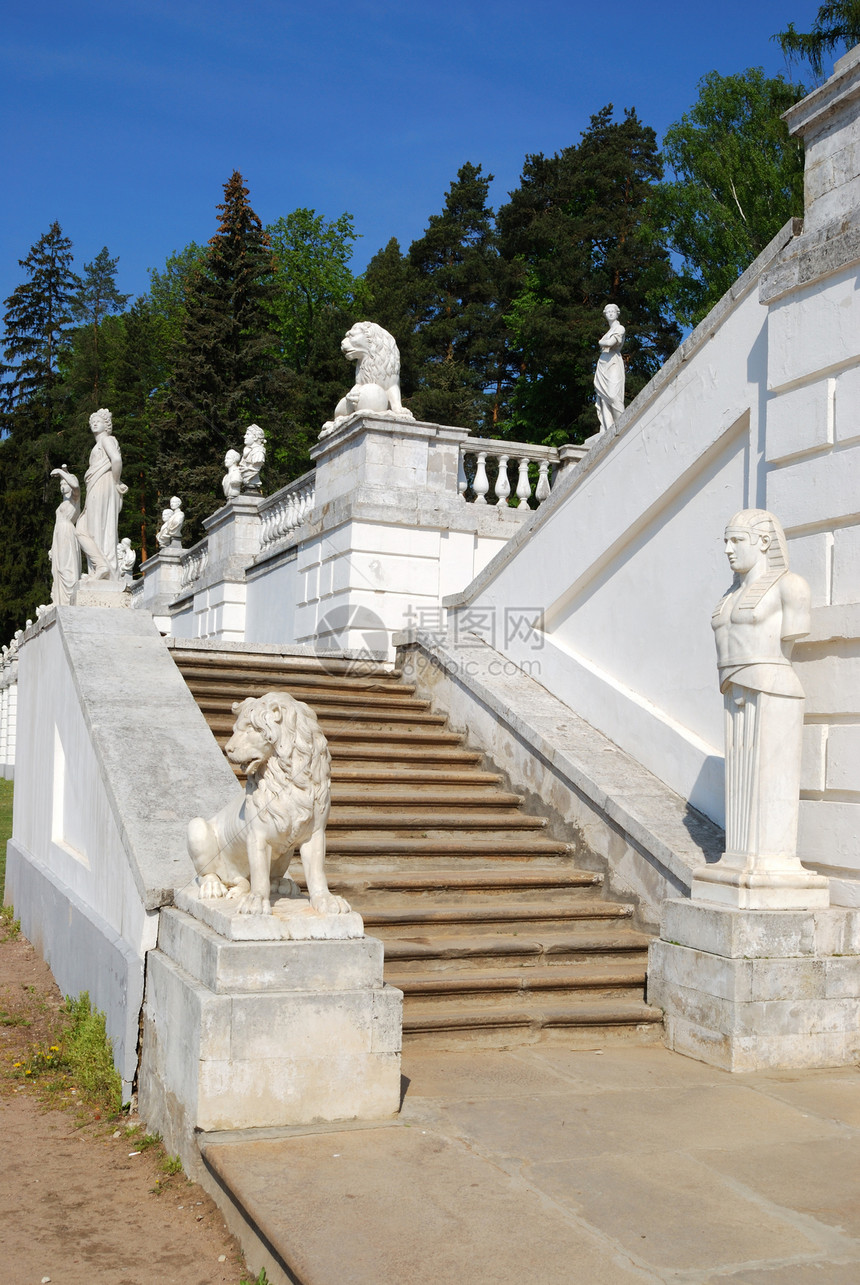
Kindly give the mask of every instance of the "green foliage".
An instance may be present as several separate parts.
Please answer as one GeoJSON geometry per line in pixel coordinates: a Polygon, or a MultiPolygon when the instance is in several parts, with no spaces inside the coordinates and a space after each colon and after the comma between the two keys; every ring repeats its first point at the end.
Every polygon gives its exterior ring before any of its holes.
{"type": "Polygon", "coordinates": [[[700,80],[698,101],[664,136],[664,156],[675,178],[661,186],[658,201],[659,217],[666,226],[670,245],[684,261],[673,288],[673,304],[677,318],[685,325],[697,324],[791,217],[803,214],[803,154],[801,144],[791,139],[780,115],[804,94],[803,86],[788,84],[782,77],[766,78],[761,67],[724,77],[712,72],[700,80]]]}
{"type": "Polygon", "coordinates": [[[114,1066],[112,1049],[106,1034],[105,1015],[93,1008],[88,992],[83,992],[76,998],[66,997],[65,1007],[68,1023],[61,1045],[61,1061],[73,1077],[76,1087],[94,1101],[102,1103],[111,1114],[119,1111],[121,1104],[121,1080],[114,1066]]]}
{"type": "Polygon", "coordinates": [[[159,471],[162,491],[181,493],[193,539],[198,536],[202,519],[216,507],[225,451],[240,441],[247,425],[256,419],[271,424],[272,380],[275,373],[276,340],[271,327],[273,258],[268,239],[248,199],[248,190],[237,170],[225,184],[218,228],[204,255],[187,274],[183,301],[184,313],[178,338],[168,357],[172,368],[163,398],[159,425],[159,471]]]}
{"type": "Polygon", "coordinates": [[[797,32],[793,23],[789,23],[786,30],[773,37],[789,60],[794,62],[807,61],[817,78],[823,77],[823,60],[825,56],[841,49],[850,49],[860,41],[860,0],[828,0],[819,7],[811,32],[805,33],[797,32]]]}
{"type": "Polygon", "coordinates": [[[401,390],[404,398],[410,398],[418,385],[418,358],[415,331],[417,317],[418,275],[408,255],[404,255],[396,238],[391,238],[385,247],[379,250],[370,260],[364,274],[365,313],[395,337],[401,355],[401,390]]]}
{"type": "Polygon", "coordinates": [[[85,323],[86,328],[80,336],[82,352],[86,357],[79,356],[76,364],[79,379],[83,369],[90,368],[85,377],[92,389],[91,410],[99,408],[101,367],[99,342],[101,322],[113,313],[122,313],[131,295],[119,293],[116,282],[118,258],[111,258],[106,245],[91,263],[85,264],[81,286],[72,303],[72,316],[79,322],[85,323]]]}
{"type": "Polygon", "coordinates": [[[274,280],[273,307],[282,356],[297,371],[306,370],[317,348],[327,312],[350,312],[356,300],[357,284],[349,266],[357,236],[351,215],[345,213],[331,223],[311,209],[300,208],[265,228],[274,259],[274,280]]]}
{"type": "MultiPolygon", "coordinates": [[[[0,903],[2,903],[5,889],[5,872],[7,843],[12,834],[13,806],[13,781],[2,779],[0,783],[0,903]]],[[[8,918],[7,913],[11,909],[3,905],[2,910],[4,920],[8,918]]]]}
{"type": "Polygon", "coordinates": [[[409,254],[415,298],[416,350],[418,361],[418,385],[411,407],[420,420],[458,425],[480,431],[490,428],[493,418],[493,394],[487,391],[504,349],[504,334],[498,303],[501,268],[496,242],[493,212],[486,203],[493,175],[484,175],[480,165],[464,164],[446,193],[442,214],[431,216],[424,236],[412,243],[409,254]]]}
{"type": "Polygon", "coordinates": [[[673,273],[654,217],[653,190],[663,171],[654,133],[629,109],[615,122],[611,104],[593,116],[579,143],[551,157],[527,155],[520,184],[498,215],[500,251],[510,268],[505,287],[505,321],[510,333],[510,384],[506,432],[517,438],[554,445],[591,436],[597,429],[593,387],[596,344],[603,329],[602,309],[609,301],[619,304],[627,334],[624,353],[627,376],[627,401],[631,400],[676,346],[681,335],[664,308],[673,273]]]}
{"type": "Polygon", "coordinates": [[[14,411],[26,408],[26,431],[37,425],[50,432],[54,422],[58,356],[61,344],[72,320],[72,307],[80,282],[72,270],[72,245],[56,220],[19,263],[29,277],[5,300],[4,331],[4,354],[8,363],[2,369],[5,376],[1,391],[4,427],[11,432],[21,431],[20,416],[15,417],[14,411]]]}

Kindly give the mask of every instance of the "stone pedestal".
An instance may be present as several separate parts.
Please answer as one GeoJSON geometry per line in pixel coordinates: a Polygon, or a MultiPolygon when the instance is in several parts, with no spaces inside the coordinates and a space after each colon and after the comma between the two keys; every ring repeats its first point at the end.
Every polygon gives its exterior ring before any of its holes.
{"type": "Polygon", "coordinates": [[[143,578],[143,589],[138,605],[150,611],[155,619],[158,627],[169,631],[170,625],[169,605],[179,596],[182,586],[182,564],[183,552],[180,541],[174,540],[167,546],[141,564],[140,570],[143,578]]]}
{"type": "Polygon", "coordinates": [[[130,608],[132,604],[128,586],[124,580],[94,579],[84,574],[71,595],[71,605],[79,607],[120,608],[130,608]]]}
{"type": "Polygon", "coordinates": [[[718,904],[738,909],[755,910],[810,910],[827,908],[830,903],[829,878],[805,869],[796,857],[771,862],[769,866],[766,860],[754,863],[744,854],[725,853],[718,863],[698,867],[693,873],[691,896],[694,901],[718,904]]]}
{"type": "Polygon", "coordinates": [[[742,910],[675,899],[664,902],[660,940],[651,944],[649,956],[648,1001],[665,1011],[667,1045],[673,1050],[727,1070],[744,1071],[835,1066],[851,1063],[860,1056],[860,910],[742,910]]]}
{"type": "Polygon", "coordinates": [[[200,1157],[194,1133],[390,1117],[399,1110],[402,992],[382,984],[383,944],[374,938],[334,940],[229,940],[186,912],[172,908],[161,911],[157,950],[148,953],[138,1108],[149,1129],[160,1133],[170,1154],[179,1154],[189,1174],[199,1173],[200,1157]]]}

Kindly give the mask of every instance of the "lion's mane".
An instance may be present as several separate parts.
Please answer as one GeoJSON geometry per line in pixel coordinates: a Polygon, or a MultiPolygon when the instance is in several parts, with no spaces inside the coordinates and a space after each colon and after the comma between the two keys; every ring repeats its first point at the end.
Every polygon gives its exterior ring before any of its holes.
{"type": "Polygon", "coordinates": [[[265,810],[283,831],[294,834],[313,816],[325,823],[330,804],[330,754],[326,739],[319,726],[316,714],[308,705],[285,692],[270,692],[260,698],[250,697],[233,705],[237,729],[242,722],[254,727],[273,748],[264,768],[258,776],[257,797],[258,810],[265,810]]]}
{"type": "Polygon", "coordinates": [[[394,337],[375,322],[364,321],[355,324],[348,333],[347,337],[355,341],[353,346],[364,354],[357,364],[356,377],[356,385],[374,383],[387,390],[392,386],[399,383],[400,369],[400,354],[394,337]]]}

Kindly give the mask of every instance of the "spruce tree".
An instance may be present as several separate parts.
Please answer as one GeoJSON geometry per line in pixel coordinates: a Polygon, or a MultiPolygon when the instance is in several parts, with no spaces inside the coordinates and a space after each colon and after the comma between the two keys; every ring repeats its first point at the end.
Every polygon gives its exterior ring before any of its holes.
{"type": "Polygon", "coordinates": [[[73,302],[80,283],[72,269],[72,242],[63,234],[59,223],[55,221],[19,264],[29,276],[5,301],[4,330],[4,354],[8,364],[3,366],[2,407],[5,428],[14,432],[15,421],[27,420],[27,432],[52,430],[55,421],[59,350],[72,319],[73,302]]]}
{"type": "Polygon", "coordinates": [[[86,335],[79,336],[82,355],[88,351],[91,383],[91,409],[98,409],[101,397],[100,384],[101,366],[99,346],[99,330],[104,319],[112,314],[121,313],[127,305],[130,295],[121,293],[116,285],[116,274],[119,257],[111,258],[105,245],[93,261],[84,265],[84,272],[80,287],[71,304],[72,317],[86,328],[86,335]]]}
{"type": "Polygon", "coordinates": [[[599,428],[594,405],[593,377],[603,325],[602,310],[608,302],[618,303],[626,333],[624,355],[627,378],[626,399],[629,403],[681,340],[678,327],[667,315],[668,293],[673,273],[653,212],[653,187],[663,174],[654,131],[641,123],[632,109],[615,122],[611,104],[593,116],[579,143],[551,157],[528,155],[519,186],[499,212],[500,250],[510,269],[504,317],[511,336],[509,355],[511,371],[508,430],[511,436],[556,445],[590,436],[599,428]]]}
{"type": "Polygon", "coordinates": [[[240,445],[246,425],[257,420],[270,434],[275,427],[271,413],[271,394],[277,342],[272,330],[273,255],[261,222],[248,201],[248,190],[237,170],[224,186],[224,201],[217,206],[221,218],[204,256],[188,273],[181,334],[172,354],[172,373],[164,395],[160,431],[159,475],[163,493],[181,493],[193,536],[200,535],[200,520],[211,513],[219,500],[225,450],[240,445]]]}
{"type": "Polygon", "coordinates": [[[417,283],[416,347],[419,364],[418,387],[411,405],[418,418],[485,431],[492,427],[495,377],[503,344],[502,326],[497,304],[501,267],[496,245],[493,211],[487,204],[489,186],[494,176],[482,174],[481,165],[464,164],[446,193],[442,214],[431,216],[425,234],[410,246],[409,258],[417,283]]]}
{"type": "Polygon", "coordinates": [[[404,398],[410,398],[416,389],[418,380],[416,346],[418,275],[408,256],[401,253],[400,245],[396,238],[392,239],[369,260],[364,277],[366,316],[392,334],[398,344],[401,360],[401,391],[404,398]]]}

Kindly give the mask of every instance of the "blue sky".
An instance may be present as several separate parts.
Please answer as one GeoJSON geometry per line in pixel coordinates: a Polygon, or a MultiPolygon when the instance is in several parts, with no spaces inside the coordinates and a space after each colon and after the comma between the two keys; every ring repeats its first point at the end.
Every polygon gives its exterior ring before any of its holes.
{"type": "Polygon", "coordinates": [[[171,251],[212,236],[223,183],[235,167],[243,173],[255,208],[265,223],[304,205],[332,218],[349,210],[360,234],[353,267],[357,270],[393,235],[405,247],[422,232],[461,163],[469,160],[497,176],[491,193],[496,207],[516,184],[526,152],[550,153],[573,143],[602,105],[633,106],[659,135],[695,101],[698,78],[712,69],[726,75],[759,64],[771,75],[787,69],[771,35],[791,22],[808,31],[819,0],[718,0],[714,5],[621,0],[606,3],[506,0],[392,4],[384,0],[320,0],[302,5],[289,0],[85,0],[28,4],[6,0],[0,56],[0,92],[6,161],[0,220],[0,301],[23,279],[18,262],[55,218],[74,242],[78,268],[105,245],[119,257],[119,288],[137,295],[147,288],[147,267],[160,267],[171,251]]]}

